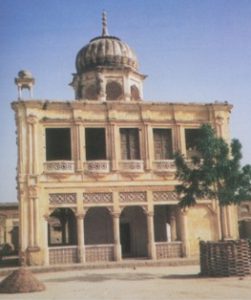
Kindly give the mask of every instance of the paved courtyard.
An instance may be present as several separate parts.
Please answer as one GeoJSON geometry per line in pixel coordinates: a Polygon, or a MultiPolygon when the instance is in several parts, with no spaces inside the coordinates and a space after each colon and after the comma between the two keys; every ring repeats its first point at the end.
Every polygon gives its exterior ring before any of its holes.
{"type": "MultiPolygon", "coordinates": [[[[138,267],[134,268],[102,269],[84,270],[40,273],[34,275],[46,285],[46,291],[27,294],[0,294],[0,299],[21,299],[25,300],[32,299],[38,299],[54,300],[58,299],[107,300],[126,300],[159,300],[163,299],[167,300],[174,299],[204,299],[251,299],[251,277],[237,278],[239,277],[225,278],[202,278],[198,276],[199,270],[199,266],[181,266],[173,267],[168,266],[164,267],[138,267]]],[[[0,281],[4,278],[0,276],[0,281]]]]}

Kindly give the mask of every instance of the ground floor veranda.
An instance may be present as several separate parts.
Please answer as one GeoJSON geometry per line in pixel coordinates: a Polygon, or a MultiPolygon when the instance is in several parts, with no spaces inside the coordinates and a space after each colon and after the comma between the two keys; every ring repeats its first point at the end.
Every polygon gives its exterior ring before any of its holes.
{"type": "Polygon", "coordinates": [[[126,258],[145,258],[156,259],[187,256],[185,241],[184,214],[183,215],[176,205],[156,205],[154,209],[154,213],[147,213],[142,206],[128,206],[123,209],[120,214],[111,212],[107,207],[92,207],[88,209],[85,215],[81,215],[75,216],[71,209],[63,208],[56,208],[51,214],[48,220],[48,244],[47,263],[54,264],[78,262],[119,261],[126,258]]]}

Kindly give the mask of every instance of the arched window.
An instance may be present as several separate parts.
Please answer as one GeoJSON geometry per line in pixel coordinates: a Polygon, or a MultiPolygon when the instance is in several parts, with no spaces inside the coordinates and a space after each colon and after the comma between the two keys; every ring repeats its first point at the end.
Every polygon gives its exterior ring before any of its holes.
{"type": "Polygon", "coordinates": [[[121,99],[123,95],[123,91],[121,85],[117,82],[113,81],[108,83],[107,82],[106,89],[106,99],[109,100],[119,100],[121,99]]]}
{"type": "Polygon", "coordinates": [[[140,95],[138,87],[136,85],[132,85],[131,88],[131,100],[140,100],[140,95]]]}

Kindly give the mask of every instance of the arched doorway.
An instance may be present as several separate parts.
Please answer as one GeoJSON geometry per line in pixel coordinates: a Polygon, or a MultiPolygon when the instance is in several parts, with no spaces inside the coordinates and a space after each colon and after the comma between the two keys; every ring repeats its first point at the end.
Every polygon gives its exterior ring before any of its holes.
{"type": "Polygon", "coordinates": [[[177,206],[173,205],[155,205],[154,208],[154,228],[155,242],[167,242],[176,241],[179,237],[179,233],[177,230],[177,206]]]}
{"type": "Polygon", "coordinates": [[[112,244],[113,242],[113,227],[111,215],[106,207],[93,207],[89,209],[88,210],[84,220],[85,240],[85,245],[93,245],[108,244],[112,244]]]}
{"type": "Polygon", "coordinates": [[[130,206],[124,208],[121,214],[120,219],[120,239],[122,251],[122,257],[126,258],[127,257],[147,257],[148,253],[147,252],[147,223],[146,216],[144,212],[142,207],[138,206],[130,206]]]}
{"type": "Polygon", "coordinates": [[[51,214],[49,218],[48,227],[48,242],[49,246],[77,245],[77,235],[76,220],[75,216],[73,212],[70,208],[56,208],[51,214]]]}

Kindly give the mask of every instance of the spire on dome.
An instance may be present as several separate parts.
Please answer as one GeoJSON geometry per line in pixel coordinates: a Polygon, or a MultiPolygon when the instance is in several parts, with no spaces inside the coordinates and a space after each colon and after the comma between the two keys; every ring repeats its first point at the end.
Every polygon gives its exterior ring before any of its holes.
{"type": "Polygon", "coordinates": [[[107,27],[107,16],[105,11],[103,11],[102,16],[102,36],[107,36],[109,35],[107,27]]]}

